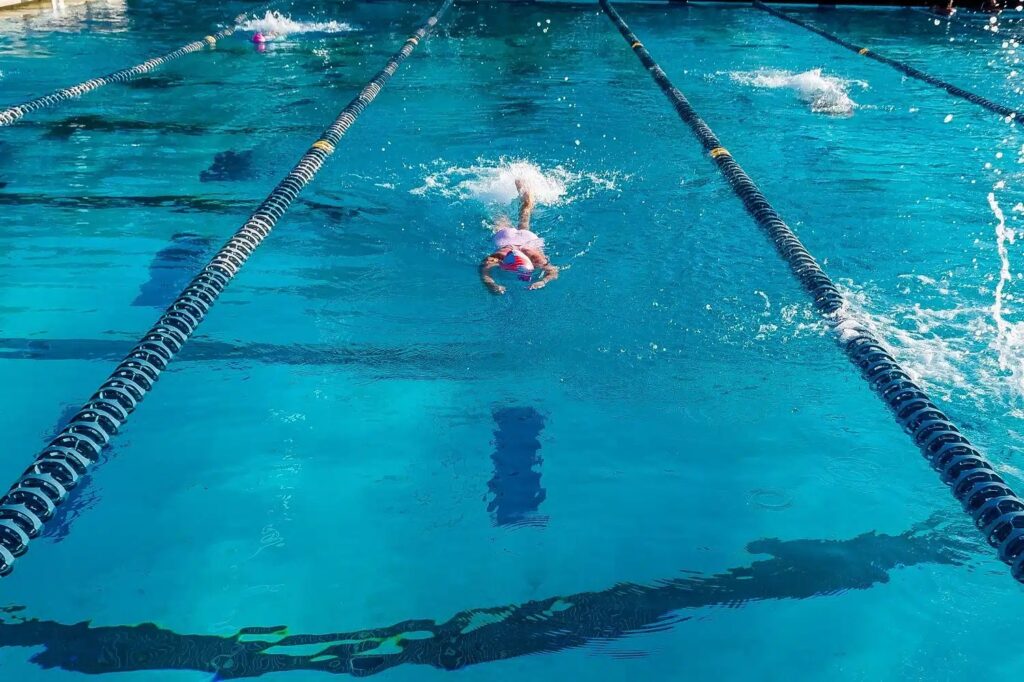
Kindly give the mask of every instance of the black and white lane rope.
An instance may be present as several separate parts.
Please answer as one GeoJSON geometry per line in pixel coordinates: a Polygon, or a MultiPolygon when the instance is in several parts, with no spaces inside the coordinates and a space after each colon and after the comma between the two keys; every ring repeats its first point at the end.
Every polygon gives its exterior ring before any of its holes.
{"type": "MultiPolygon", "coordinates": [[[[152,58],[134,66],[116,71],[107,75],[93,78],[73,86],[61,89],[17,105],[10,106],[0,111],[0,127],[10,125],[32,112],[75,98],[109,84],[126,82],[155,69],[182,56],[196,52],[208,47],[212,48],[216,46],[217,42],[233,34],[237,25],[246,18],[247,12],[236,16],[229,26],[200,40],[193,41],[161,56],[152,58]]],[[[266,3],[253,11],[257,11],[274,3],[266,3]]]]}
{"type": "Polygon", "coordinates": [[[9,574],[17,557],[26,552],[31,538],[36,537],[61,503],[150,390],[164,370],[194,332],[224,290],[271,231],[302,190],[313,179],[353,123],[370,104],[417,45],[429,35],[454,0],[443,0],[435,12],[403,45],[334,120],[244,224],[213,257],[61,431],[0,499],[0,576],[9,574]]]}
{"type": "Polygon", "coordinates": [[[897,421],[910,436],[928,462],[937,472],[989,543],[996,548],[999,558],[1010,566],[1013,577],[1024,583],[1024,502],[1007,484],[990,463],[892,356],[878,337],[850,314],[843,295],[746,173],[723,146],[715,134],[671,81],[608,0],[599,0],[601,6],[717,166],[754,221],[764,230],[806,291],[812,296],[816,309],[835,327],[840,345],[878,396],[889,406],[897,421]]]}
{"type": "Polygon", "coordinates": [[[1024,125],[1024,113],[1014,108],[994,102],[986,98],[924,72],[903,62],[875,53],[866,47],[857,45],[833,34],[771,7],[758,0],[754,0],[753,6],[787,22],[797,25],[853,52],[889,66],[911,77],[944,90],[950,94],[980,106],[1007,119],[1024,125]]]}

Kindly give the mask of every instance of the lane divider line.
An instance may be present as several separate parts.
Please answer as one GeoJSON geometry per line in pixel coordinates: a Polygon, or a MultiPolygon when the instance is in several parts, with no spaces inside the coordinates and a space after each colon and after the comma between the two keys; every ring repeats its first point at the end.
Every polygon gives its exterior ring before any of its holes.
{"type": "Polygon", "coordinates": [[[992,101],[986,98],[924,72],[903,62],[873,52],[866,47],[856,45],[836,35],[796,18],[789,14],[775,9],[758,0],[754,0],[753,6],[775,17],[801,27],[851,51],[891,67],[906,75],[944,90],[950,94],[973,103],[1000,115],[1005,118],[1024,125],[1024,116],[1019,110],[992,101]]]}
{"type": "MultiPolygon", "coordinates": [[[[49,519],[122,426],[206,316],[212,306],[304,188],[314,178],[339,141],[413,51],[415,45],[407,40],[338,116],[243,225],[212,258],[76,414],[40,454],[0,500],[0,576],[9,575],[17,558],[26,552],[31,538],[37,537],[49,519]]],[[[428,36],[454,0],[442,0],[435,13],[414,33],[419,41],[428,36]]]]}
{"type": "MultiPolygon", "coordinates": [[[[109,84],[127,82],[160,66],[185,55],[200,51],[208,46],[212,50],[220,40],[235,33],[235,27],[247,17],[247,13],[243,13],[234,18],[230,25],[215,34],[206,36],[201,40],[191,42],[161,56],[149,59],[137,65],[116,71],[107,75],[91,79],[77,85],[61,89],[17,105],[10,106],[0,111],[0,127],[8,126],[23,118],[26,114],[70,100],[109,84]]],[[[268,2],[248,12],[258,12],[274,3],[268,2]]]]}
{"type": "MultiPolygon", "coordinates": [[[[767,234],[802,286],[813,298],[815,307],[834,328],[840,345],[874,391],[890,409],[901,427],[910,435],[922,454],[973,520],[988,543],[997,549],[998,557],[1009,565],[1014,579],[1024,582],[1024,502],[1006,483],[993,466],[936,405],[868,327],[852,316],[841,292],[743,169],[723,147],[715,134],[671,81],[645,48],[633,50],[686,124],[715,161],[717,167],[755,222],[767,234]]],[[[640,42],[608,0],[599,0],[602,8],[629,44],[640,42]]]]}

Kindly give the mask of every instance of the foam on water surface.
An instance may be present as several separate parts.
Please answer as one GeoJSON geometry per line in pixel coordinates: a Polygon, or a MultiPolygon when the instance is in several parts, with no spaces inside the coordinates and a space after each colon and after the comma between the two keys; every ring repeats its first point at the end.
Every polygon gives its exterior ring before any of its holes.
{"type": "Polygon", "coordinates": [[[847,80],[823,73],[821,68],[800,72],[772,69],[759,69],[754,71],[730,73],[731,80],[752,87],[770,89],[789,89],[795,91],[802,100],[810,104],[812,112],[836,115],[851,115],[859,105],[849,96],[852,87],[865,89],[869,86],[865,81],[847,80]]]}
{"type": "Polygon", "coordinates": [[[263,17],[246,21],[239,25],[241,30],[281,35],[308,33],[341,33],[356,30],[353,26],[347,23],[333,20],[324,22],[308,21],[298,21],[287,15],[275,10],[268,10],[263,17]]]}
{"type": "Polygon", "coordinates": [[[444,197],[461,200],[473,200],[490,205],[507,205],[518,199],[517,181],[522,181],[531,191],[538,205],[561,205],[590,196],[596,191],[617,189],[616,176],[612,174],[600,174],[592,172],[577,172],[560,165],[545,169],[535,163],[524,160],[499,159],[496,163],[481,159],[471,166],[452,166],[440,161],[433,164],[444,168],[429,173],[424,177],[423,184],[410,192],[416,195],[437,194],[444,197]]]}

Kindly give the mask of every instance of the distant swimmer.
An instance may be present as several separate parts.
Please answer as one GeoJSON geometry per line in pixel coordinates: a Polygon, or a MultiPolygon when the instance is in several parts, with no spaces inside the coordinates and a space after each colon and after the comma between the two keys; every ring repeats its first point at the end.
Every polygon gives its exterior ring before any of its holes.
{"type": "Polygon", "coordinates": [[[531,290],[541,289],[550,282],[558,278],[559,268],[551,264],[544,252],[544,240],[530,230],[530,222],[534,201],[531,191],[525,185],[522,180],[515,180],[521,203],[518,227],[514,227],[507,216],[502,216],[497,219],[494,226],[493,242],[496,250],[485,258],[479,266],[479,272],[482,283],[495,295],[505,294],[506,288],[495,281],[490,273],[495,267],[516,274],[519,280],[530,283],[536,270],[541,270],[542,276],[528,287],[531,290]]]}
{"type": "Polygon", "coordinates": [[[279,37],[278,34],[271,32],[263,32],[257,31],[252,36],[251,41],[257,49],[257,50],[262,52],[266,47],[266,43],[279,37]]]}

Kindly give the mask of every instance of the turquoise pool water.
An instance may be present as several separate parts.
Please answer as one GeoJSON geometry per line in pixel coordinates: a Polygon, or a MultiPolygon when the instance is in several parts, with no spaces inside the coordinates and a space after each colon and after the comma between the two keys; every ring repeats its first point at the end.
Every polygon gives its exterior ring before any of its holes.
{"type": "MultiPolygon", "coordinates": [[[[0,671],[5,679],[207,680],[268,674],[267,679],[315,680],[332,673],[377,674],[383,679],[825,679],[1013,679],[1024,660],[1003,635],[1016,621],[1021,592],[836,345],[792,277],[597,6],[458,4],[351,130],[327,166],[252,259],[50,529],[0,585],[0,671]],[[542,291],[489,296],[475,278],[491,220],[514,209],[514,177],[527,178],[541,201],[533,219],[563,277],[542,291]]],[[[1024,409],[1024,261],[1014,234],[1021,214],[1021,132],[984,111],[751,8],[622,6],[622,15],[820,261],[958,423],[1019,489],[1024,409]]],[[[12,481],[73,408],[89,395],[208,253],[226,239],[433,6],[427,2],[297,3],[284,10],[306,28],[255,52],[244,30],[211,52],[187,56],[129,87],[111,86],[0,131],[0,379],[6,443],[0,462],[12,481]]],[[[246,7],[145,2],[69,5],[62,17],[0,18],[0,94],[10,104],[170,50],[246,7]]],[[[1009,105],[1020,101],[1016,47],[959,23],[937,25],[919,11],[801,12],[801,17],[1009,105]]]]}

